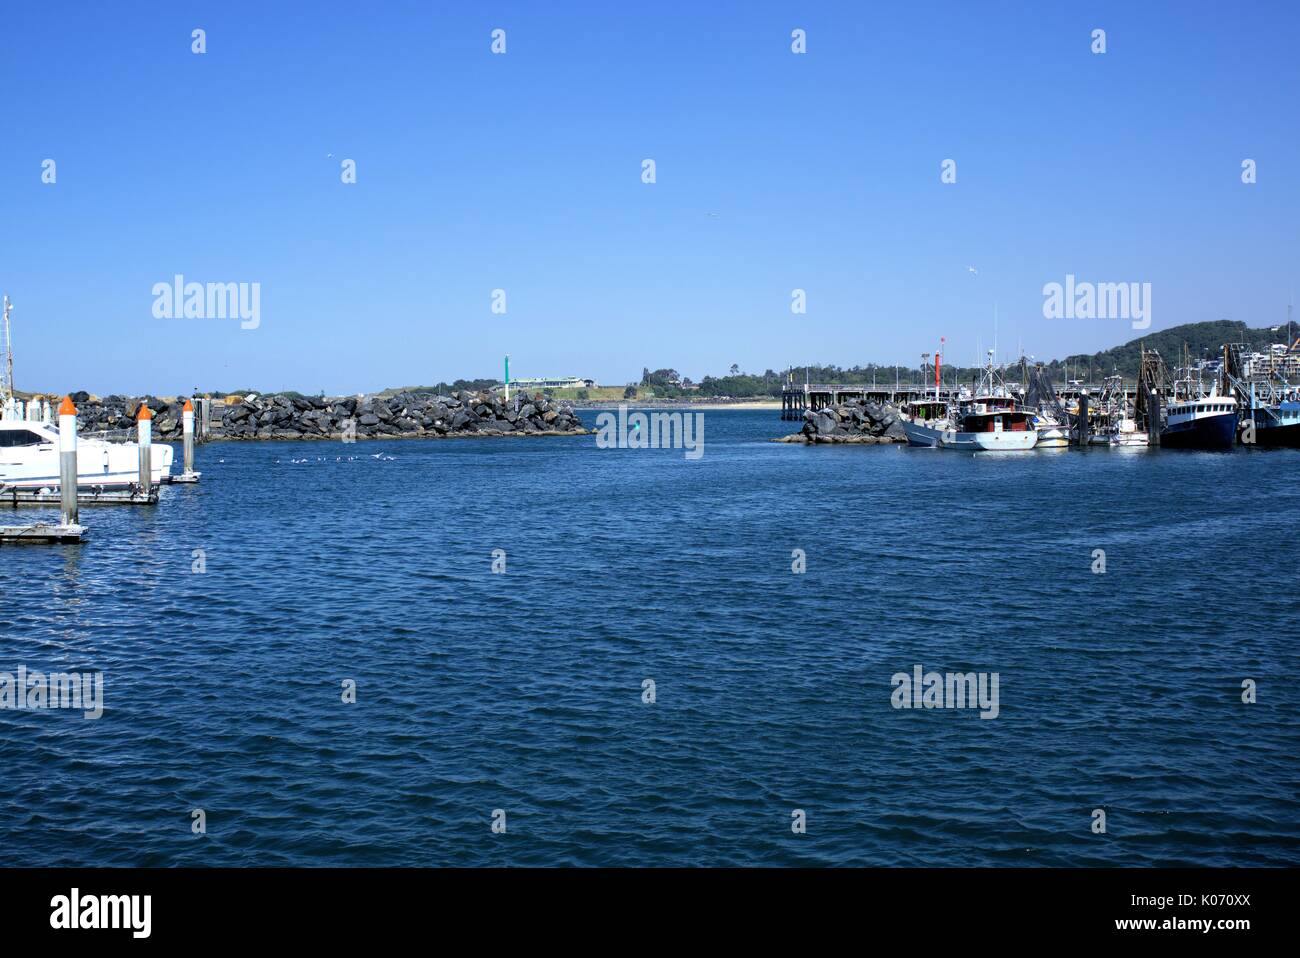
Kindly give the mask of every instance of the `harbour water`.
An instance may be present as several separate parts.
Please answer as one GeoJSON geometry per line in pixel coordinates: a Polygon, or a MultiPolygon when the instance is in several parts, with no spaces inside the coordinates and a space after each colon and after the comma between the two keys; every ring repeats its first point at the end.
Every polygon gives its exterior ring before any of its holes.
{"type": "Polygon", "coordinates": [[[707,411],[704,456],[692,462],[679,450],[597,449],[596,438],[214,443],[198,449],[199,486],[166,488],[159,506],[84,509],[90,538],[81,546],[0,549],[0,670],[103,671],[105,712],[0,710],[0,839],[8,865],[1300,865],[1295,569],[1299,568],[1300,451],[1240,450],[1225,454],[1098,449],[973,456],[893,446],[804,446],[766,441],[797,427],[770,411],[707,411]],[[914,668],[999,674],[999,715],[986,721],[973,709],[893,709],[891,676],[914,668]],[[791,831],[793,810],[806,812],[807,834],[791,831]],[[1257,702],[1242,703],[1244,679],[1257,682],[1257,702]],[[492,832],[493,810],[506,811],[506,833],[492,832]],[[1094,809],[1106,811],[1106,834],[1093,833],[1094,809]],[[356,704],[341,701],[344,681],[356,681],[356,704]],[[791,572],[794,549],[806,555],[806,573],[791,572]],[[206,835],[192,831],[194,809],[204,810],[206,835]],[[496,549],[505,550],[505,573],[491,571],[496,549]]]}

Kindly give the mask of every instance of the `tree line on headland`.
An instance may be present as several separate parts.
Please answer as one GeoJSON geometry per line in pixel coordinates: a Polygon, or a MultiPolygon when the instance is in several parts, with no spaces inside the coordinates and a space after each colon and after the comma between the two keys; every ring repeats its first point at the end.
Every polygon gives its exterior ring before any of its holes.
{"type": "MultiPolygon", "coordinates": [[[[1042,363],[1051,378],[1058,383],[1073,379],[1095,382],[1106,376],[1120,374],[1127,380],[1136,380],[1142,348],[1157,350],[1170,366],[1179,362],[1185,348],[1192,361],[1217,357],[1225,343],[1245,343],[1251,350],[1266,350],[1271,344],[1292,341],[1287,325],[1251,329],[1242,321],[1223,320],[1186,324],[1146,334],[1121,345],[1091,354],[1076,354],[1042,363]]],[[[768,369],[761,374],[745,373],[734,363],[725,375],[705,376],[696,384],[672,368],[643,369],[640,381],[619,388],[626,399],[755,398],[780,397],[787,372],[768,369]]],[[[793,367],[795,381],[890,385],[896,380],[904,384],[933,382],[932,365],[923,372],[919,361],[911,366],[872,363],[843,367],[831,364],[793,367]]],[[[500,382],[494,378],[478,378],[424,386],[393,387],[377,394],[385,397],[404,392],[423,394],[489,390],[500,382]]],[[[978,377],[978,368],[957,364],[955,374],[960,383],[978,377]]],[[[247,394],[253,389],[203,391],[210,395],[247,394]]],[[[954,364],[944,363],[944,379],[951,382],[954,364]]],[[[577,390],[572,399],[587,400],[586,390],[577,390]]],[[[290,397],[304,395],[288,389],[279,393],[290,397]]]]}
{"type": "MultiPolygon", "coordinates": [[[[1137,380],[1142,348],[1157,351],[1172,367],[1186,351],[1192,361],[1217,358],[1226,343],[1243,343],[1253,350],[1266,350],[1271,344],[1292,341],[1286,325],[1254,329],[1239,321],[1220,320],[1187,324],[1149,333],[1118,346],[1091,354],[1076,354],[1042,363],[1052,380],[1060,382],[1072,379],[1094,382],[1106,376],[1119,374],[1127,380],[1137,380]]],[[[706,397],[729,396],[739,398],[780,396],[786,375],[769,369],[761,374],[742,373],[734,364],[726,376],[704,376],[696,387],[671,369],[644,370],[638,393],[652,391],[657,398],[706,397]]],[[[794,367],[795,381],[890,385],[897,379],[900,383],[933,382],[933,366],[922,372],[919,359],[912,367],[873,363],[845,367],[830,364],[794,367]]],[[[958,382],[974,379],[980,371],[975,367],[959,365],[954,369],[958,382]]],[[[945,380],[952,379],[954,365],[945,363],[945,380]]]]}

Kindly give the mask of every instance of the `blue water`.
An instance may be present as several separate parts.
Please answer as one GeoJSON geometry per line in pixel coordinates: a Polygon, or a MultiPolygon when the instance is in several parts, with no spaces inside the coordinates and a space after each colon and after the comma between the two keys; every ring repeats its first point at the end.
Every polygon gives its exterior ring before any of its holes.
{"type": "MultiPolygon", "coordinates": [[[[1300,863],[1296,640],[1300,452],[1047,451],[998,457],[890,447],[802,447],[764,441],[793,429],[773,412],[706,412],[705,457],[688,462],[680,450],[598,450],[594,437],[340,443],[215,443],[199,448],[200,485],[167,487],[157,508],[83,508],[92,537],[81,546],[0,548],[0,669],[103,670],[106,712],[97,722],[70,711],[0,711],[0,842],[7,865],[974,865],[1271,865],[1300,863]],[[1000,711],[892,709],[892,674],[924,669],[998,672],[1000,711]],[[191,810],[206,811],[207,835],[191,832],[191,810]],[[791,574],[792,549],[806,551],[807,573],[791,574]],[[1257,704],[1240,701],[1245,678],[1258,682],[1257,704]],[[807,834],[791,832],[792,809],[805,810],[807,834]],[[506,573],[491,573],[492,550],[506,550],[506,573]],[[1095,808],[1107,812],[1107,834],[1091,832],[1095,808]],[[493,809],[506,811],[506,833],[491,832],[493,809]],[[347,679],[357,682],[357,704],[340,701],[347,679]],[[192,573],[193,550],[206,551],[206,573],[192,573]],[[645,678],[656,682],[656,703],[642,704],[645,678]],[[1093,550],[1105,549],[1106,573],[1093,573],[1093,550]]],[[[22,509],[3,521],[32,521],[44,513],[22,509]]]]}

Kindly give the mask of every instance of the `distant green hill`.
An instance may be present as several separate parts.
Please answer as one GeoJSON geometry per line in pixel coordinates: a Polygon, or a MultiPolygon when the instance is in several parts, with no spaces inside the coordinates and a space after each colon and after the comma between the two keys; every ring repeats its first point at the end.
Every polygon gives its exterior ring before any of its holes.
{"type": "Polygon", "coordinates": [[[1048,367],[1057,381],[1067,378],[1086,379],[1091,368],[1093,380],[1117,372],[1127,379],[1135,379],[1139,369],[1141,348],[1156,349],[1171,368],[1179,363],[1185,346],[1192,360],[1220,357],[1223,344],[1242,343],[1255,350],[1264,350],[1268,345],[1286,341],[1287,331],[1284,327],[1275,332],[1268,328],[1251,329],[1242,321],[1220,320],[1186,324],[1146,334],[1125,344],[1092,354],[1079,354],[1053,361],[1048,367]]]}

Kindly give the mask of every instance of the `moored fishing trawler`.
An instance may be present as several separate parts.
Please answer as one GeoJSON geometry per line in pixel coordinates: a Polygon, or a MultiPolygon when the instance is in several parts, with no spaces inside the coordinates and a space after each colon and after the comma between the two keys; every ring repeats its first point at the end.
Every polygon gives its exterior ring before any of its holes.
{"type": "Polygon", "coordinates": [[[1038,435],[1035,449],[1067,449],[1070,443],[1069,414],[1062,404],[1046,372],[1040,365],[1031,368],[1022,356],[1021,363],[1022,379],[1026,385],[1025,404],[1028,408],[1037,410],[1032,420],[1038,435]]]}
{"type": "Polygon", "coordinates": [[[1255,425],[1255,443],[1262,446],[1300,448],[1300,401],[1291,398],[1272,406],[1258,407],[1253,410],[1253,421],[1255,425]]]}
{"type": "Polygon", "coordinates": [[[900,417],[910,444],[933,447],[933,443],[926,441],[913,442],[913,429],[918,430],[916,438],[925,440],[919,429],[942,430],[950,421],[951,408],[949,402],[937,400],[923,400],[904,403],[900,410],[900,417]]]}
{"type": "Polygon", "coordinates": [[[1166,448],[1210,450],[1229,450],[1233,448],[1236,438],[1239,415],[1236,397],[1220,395],[1216,384],[1208,395],[1177,397],[1177,392],[1167,411],[1165,425],[1160,435],[1161,446],[1166,448]]]}
{"type": "Polygon", "coordinates": [[[1112,448],[1147,447],[1149,443],[1148,434],[1138,428],[1135,411],[1127,397],[1121,375],[1108,376],[1099,399],[1097,421],[1090,425],[1088,440],[1089,445],[1104,446],[1112,448]]]}
{"type": "Polygon", "coordinates": [[[1126,416],[1109,421],[1089,436],[1089,444],[1114,448],[1146,448],[1149,444],[1149,437],[1147,433],[1139,429],[1135,420],[1126,416]]]}
{"type": "Polygon", "coordinates": [[[1300,391],[1286,384],[1259,384],[1252,382],[1249,386],[1247,405],[1241,416],[1242,442],[1267,447],[1300,447],[1300,391]]]}
{"type": "Polygon", "coordinates": [[[941,338],[941,350],[935,353],[935,386],[933,398],[910,401],[904,404],[900,410],[900,417],[909,445],[932,448],[938,446],[932,437],[948,427],[952,423],[953,405],[940,399],[941,379],[941,358],[942,346],[945,340],[941,338]]]}
{"type": "Polygon", "coordinates": [[[969,399],[962,401],[943,421],[904,418],[904,428],[910,445],[967,451],[1020,451],[1034,449],[1038,438],[1033,412],[1018,405],[993,363],[993,351],[989,350],[987,363],[980,380],[969,399]]]}

